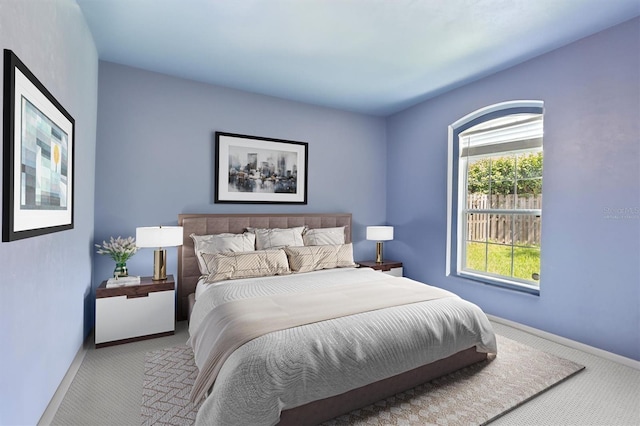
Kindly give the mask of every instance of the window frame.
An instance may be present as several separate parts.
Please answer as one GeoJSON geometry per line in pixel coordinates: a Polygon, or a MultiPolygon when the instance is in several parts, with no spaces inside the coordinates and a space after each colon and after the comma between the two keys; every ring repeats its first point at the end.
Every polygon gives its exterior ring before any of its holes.
{"type": "Polygon", "coordinates": [[[452,275],[473,281],[484,283],[536,295],[540,295],[540,288],[515,279],[511,280],[489,273],[463,271],[460,244],[464,244],[466,232],[462,227],[460,216],[461,212],[459,208],[464,201],[464,194],[459,185],[460,176],[459,169],[461,161],[460,152],[459,135],[466,130],[484,122],[510,115],[525,113],[544,114],[544,102],[537,100],[518,100],[498,103],[477,110],[465,116],[448,126],[448,166],[447,189],[447,219],[446,276],[452,275]]]}

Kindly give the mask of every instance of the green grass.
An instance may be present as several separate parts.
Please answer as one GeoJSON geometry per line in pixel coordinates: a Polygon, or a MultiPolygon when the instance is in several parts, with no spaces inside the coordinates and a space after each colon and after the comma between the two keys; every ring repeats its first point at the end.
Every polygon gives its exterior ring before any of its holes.
{"type": "Polygon", "coordinates": [[[540,251],[539,247],[515,247],[513,250],[513,273],[511,270],[512,263],[511,254],[511,247],[497,244],[490,244],[467,242],[467,248],[466,269],[470,269],[478,271],[491,273],[526,280],[535,283],[539,283],[532,278],[532,274],[540,274],[540,251]],[[488,255],[488,262],[485,260],[488,255]]]}

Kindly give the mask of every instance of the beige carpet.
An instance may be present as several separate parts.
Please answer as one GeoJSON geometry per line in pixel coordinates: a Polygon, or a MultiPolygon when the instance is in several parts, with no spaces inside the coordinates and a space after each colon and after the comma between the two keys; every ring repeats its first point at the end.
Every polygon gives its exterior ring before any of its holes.
{"type": "MultiPolygon", "coordinates": [[[[490,422],[585,368],[571,361],[546,353],[498,335],[498,356],[493,360],[479,363],[350,413],[324,423],[324,425],[478,425],[490,422]]],[[[146,353],[142,409],[142,424],[147,425],[193,425],[198,407],[188,402],[189,394],[197,372],[191,350],[184,345],[146,353]]]]}

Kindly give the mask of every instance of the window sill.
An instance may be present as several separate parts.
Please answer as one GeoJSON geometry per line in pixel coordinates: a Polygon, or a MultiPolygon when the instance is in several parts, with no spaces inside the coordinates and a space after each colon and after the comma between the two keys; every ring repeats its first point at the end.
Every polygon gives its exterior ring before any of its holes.
{"type": "Polygon", "coordinates": [[[461,278],[483,284],[520,292],[536,296],[540,296],[540,289],[531,285],[503,280],[498,278],[494,278],[483,275],[466,272],[460,272],[455,275],[461,278]]]}

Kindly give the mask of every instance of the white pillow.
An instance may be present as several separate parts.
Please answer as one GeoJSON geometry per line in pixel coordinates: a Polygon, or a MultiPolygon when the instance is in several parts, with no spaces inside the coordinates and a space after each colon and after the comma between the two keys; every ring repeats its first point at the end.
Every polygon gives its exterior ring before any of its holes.
{"type": "Polygon", "coordinates": [[[292,272],[308,272],[316,270],[346,267],[355,267],[356,265],[353,259],[353,254],[352,243],[348,244],[294,247],[285,247],[284,249],[289,260],[289,266],[292,272]]]}
{"type": "Polygon", "coordinates": [[[201,274],[207,275],[214,271],[209,270],[203,256],[204,253],[212,254],[222,252],[240,252],[255,251],[255,233],[246,232],[242,234],[227,233],[207,235],[199,235],[191,234],[190,236],[194,242],[194,248],[198,262],[198,264],[201,274]]]}
{"type": "Polygon", "coordinates": [[[330,245],[340,245],[345,244],[345,228],[343,225],[342,227],[326,228],[306,229],[303,235],[303,241],[305,246],[330,245]]]}
{"type": "Polygon", "coordinates": [[[206,282],[210,283],[225,280],[290,274],[289,266],[287,257],[284,251],[280,250],[264,250],[249,252],[221,252],[213,254],[204,253],[203,256],[209,268],[213,272],[208,275],[206,282]]]}
{"type": "Polygon", "coordinates": [[[256,243],[256,249],[261,250],[281,248],[288,246],[303,246],[304,244],[302,237],[302,234],[306,227],[302,226],[301,227],[287,228],[248,228],[248,231],[255,233],[256,243]]]}

